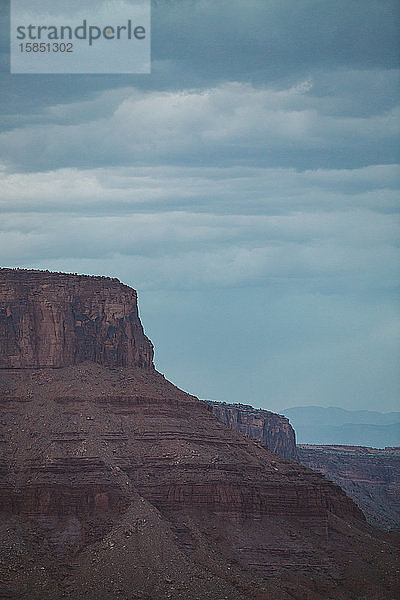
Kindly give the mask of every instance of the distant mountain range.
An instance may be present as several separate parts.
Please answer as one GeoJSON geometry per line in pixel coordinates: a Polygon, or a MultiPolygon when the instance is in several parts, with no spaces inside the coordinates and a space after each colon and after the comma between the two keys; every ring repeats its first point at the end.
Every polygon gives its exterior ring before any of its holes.
{"type": "Polygon", "coordinates": [[[383,448],[387,446],[400,446],[400,412],[381,413],[377,411],[359,410],[347,410],[342,408],[334,407],[303,406],[285,409],[283,413],[290,421],[296,432],[297,444],[341,444],[369,446],[379,448],[383,448]]]}

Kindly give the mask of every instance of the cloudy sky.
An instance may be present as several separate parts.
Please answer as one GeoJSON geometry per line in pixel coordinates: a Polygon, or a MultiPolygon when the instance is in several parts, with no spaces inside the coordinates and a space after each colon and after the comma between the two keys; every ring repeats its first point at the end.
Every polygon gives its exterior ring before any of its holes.
{"type": "Polygon", "coordinates": [[[156,349],[156,367],[176,384],[202,398],[243,402],[278,411],[290,406],[310,404],[389,411],[398,409],[400,352],[398,220],[399,186],[399,87],[398,2],[392,0],[152,0],[152,73],[148,75],[9,75],[7,2],[2,2],[0,177],[1,181],[0,253],[2,265],[115,276],[138,290],[142,322],[156,349]]]}

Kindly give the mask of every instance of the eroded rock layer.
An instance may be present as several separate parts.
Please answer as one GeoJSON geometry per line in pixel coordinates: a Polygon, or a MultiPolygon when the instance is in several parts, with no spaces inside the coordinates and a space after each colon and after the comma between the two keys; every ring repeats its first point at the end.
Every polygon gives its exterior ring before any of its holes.
{"type": "Polygon", "coordinates": [[[296,444],[295,433],[287,418],[281,415],[262,409],[256,409],[249,405],[237,404],[229,404],[222,402],[207,401],[212,408],[214,414],[224,423],[232,429],[241,433],[261,443],[269,449],[282,457],[295,460],[296,458],[296,444]]]}
{"type": "MultiPolygon", "coordinates": [[[[370,532],[361,512],[339,487],[317,474],[293,462],[285,460],[220,423],[207,405],[177,389],[156,372],[129,367],[114,369],[88,362],[62,369],[4,370],[0,372],[1,445],[4,449],[0,499],[4,526],[1,547],[2,580],[12,589],[30,594],[30,598],[105,598],[137,589],[139,598],[163,598],[171,587],[175,598],[267,598],[286,599],[288,590],[313,588],[310,598],[324,598],[324,586],[336,591],[337,598],[347,598],[344,589],[358,589],[348,576],[348,561],[359,564],[359,546],[367,556],[386,555],[385,542],[377,539],[371,547],[370,532]],[[113,563],[109,581],[103,581],[102,565],[113,563]],[[201,583],[191,591],[191,578],[201,583]],[[186,573],[179,573],[181,563],[185,565],[186,573]],[[130,554],[130,566],[122,567],[130,554]],[[141,554],[145,545],[150,555],[141,554]]],[[[368,582],[375,594],[382,581],[383,574],[376,567],[368,582]]]]}
{"type": "MultiPolygon", "coordinates": [[[[0,369],[0,598],[29,598],[33,600],[107,600],[114,598],[149,600],[273,600],[353,600],[357,595],[369,600],[391,600],[397,595],[396,552],[389,536],[370,527],[359,509],[340,488],[315,472],[271,452],[262,445],[228,428],[215,417],[210,406],[176,388],[143,360],[140,366],[121,366],[104,359],[83,361],[77,334],[67,327],[65,341],[50,356],[64,356],[62,348],[75,348],[80,361],[69,366],[0,369]]],[[[38,295],[42,306],[48,276],[53,290],[58,276],[65,285],[64,295],[57,295],[57,306],[65,305],[53,323],[67,322],[72,312],[66,298],[75,298],[68,286],[68,276],[27,274],[28,291],[20,281],[26,299],[38,295]]],[[[108,323],[122,297],[129,316],[134,292],[113,281],[105,280],[108,310],[97,307],[100,323],[108,323]]],[[[37,306],[27,318],[13,318],[12,323],[31,324],[30,344],[35,365],[41,364],[45,356],[42,342],[43,320],[37,306]]],[[[102,347],[104,327],[100,325],[90,347],[102,347]]],[[[152,348],[138,334],[132,347],[152,348]]],[[[70,276],[72,290],[81,289],[76,276],[70,276]]],[[[97,277],[91,285],[103,293],[97,277]]],[[[59,328],[48,326],[51,336],[59,328]]],[[[125,316],[120,330],[126,333],[125,316]]],[[[134,356],[151,356],[144,351],[134,356]]]]}
{"type": "Polygon", "coordinates": [[[295,460],[321,474],[345,490],[346,494],[361,508],[370,523],[382,529],[400,530],[400,448],[375,449],[360,446],[326,445],[296,445],[295,432],[286,417],[264,410],[241,404],[229,404],[222,402],[207,401],[218,419],[233,429],[259,442],[280,456],[295,460]]]}
{"type": "Polygon", "coordinates": [[[342,487],[346,492],[358,505],[372,524],[383,529],[393,529],[400,530],[400,448],[392,448],[380,449],[356,446],[332,446],[298,445],[298,460],[304,465],[323,474],[329,479],[342,487]]]}
{"type": "Polygon", "coordinates": [[[136,292],[116,279],[13,269],[0,269],[0,368],[53,367],[63,367],[88,360],[111,366],[136,365],[147,369],[152,367],[153,347],[144,334],[138,314],[136,292]]]}

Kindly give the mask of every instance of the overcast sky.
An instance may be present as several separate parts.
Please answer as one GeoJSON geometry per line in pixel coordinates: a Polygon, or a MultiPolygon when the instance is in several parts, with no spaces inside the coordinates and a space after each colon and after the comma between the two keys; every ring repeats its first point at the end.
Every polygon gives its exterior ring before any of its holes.
{"type": "Polygon", "coordinates": [[[0,162],[1,196],[0,251],[2,265],[115,276],[138,290],[140,311],[145,330],[156,346],[155,366],[177,385],[202,398],[248,403],[279,412],[290,406],[310,404],[398,411],[400,335],[398,294],[399,272],[399,85],[398,2],[392,0],[152,0],[152,75],[9,75],[7,2],[3,2],[0,162]]]}

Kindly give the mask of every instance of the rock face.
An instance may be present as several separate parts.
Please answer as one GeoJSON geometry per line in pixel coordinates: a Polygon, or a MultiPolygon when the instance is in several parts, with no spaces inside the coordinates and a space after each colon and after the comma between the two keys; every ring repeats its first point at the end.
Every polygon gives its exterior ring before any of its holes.
{"type": "MultiPolygon", "coordinates": [[[[0,370],[0,597],[39,600],[97,600],[122,599],[228,600],[352,600],[359,595],[368,600],[393,600],[398,592],[396,554],[390,537],[367,524],[362,513],[340,488],[317,473],[273,453],[229,428],[217,419],[210,406],[176,388],[151,367],[150,347],[136,318],[136,293],[114,281],[49,274],[3,272],[3,307],[14,315],[16,347],[27,349],[13,354],[12,366],[0,370]],[[68,323],[95,306],[100,324],[83,348],[104,348],[104,329],[112,318],[132,342],[130,346],[121,332],[121,344],[128,348],[128,355],[121,354],[112,362],[106,352],[81,363],[85,354],[78,334],[68,323]],[[47,355],[42,340],[43,323],[57,342],[47,355]],[[66,323],[63,344],[58,339],[59,323],[66,323]],[[33,362],[35,369],[24,365],[21,356],[33,362]],[[47,302],[56,308],[40,312],[47,302]],[[10,292],[17,280],[20,291],[10,292]],[[136,326],[128,336],[128,322],[136,326]],[[26,346],[18,332],[25,332],[26,346]],[[83,311],[74,310],[77,302],[83,311]],[[52,364],[40,367],[45,360],[52,364]]],[[[7,324],[2,342],[9,344],[12,327],[7,324]]]]}
{"type": "Polygon", "coordinates": [[[207,401],[217,418],[234,430],[239,432],[258,442],[280,456],[297,461],[309,468],[320,473],[342,488],[351,499],[360,507],[370,523],[378,528],[390,530],[400,530],[400,448],[387,448],[383,450],[359,446],[327,445],[296,445],[295,432],[286,417],[264,410],[241,404],[229,404],[222,402],[207,401]]]}
{"type": "Polygon", "coordinates": [[[275,453],[285,458],[296,460],[297,455],[296,450],[296,445],[295,432],[286,417],[266,410],[256,409],[249,405],[237,404],[230,404],[218,402],[207,401],[212,408],[214,414],[224,423],[234,430],[246,435],[250,438],[259,442],[275,453]]]}
{"type": "Polygon", "coordinates": [[[371,524],[384,529],[400,529],[400,448],[387,448],[383,450],[373,448],[350,446],[324,446],[298,445],[298,460],[304,465],[323,474],[329,479],[342,487],[363,511],[371,524]]]}
{"type": "Polygon", "coordinates": [[[0,269],[0,368],[61,367],[80,363],[87,360],[110,366],[138,366],[152,369],[153,351],[152,344],[145,336],[138,314],[136,291],[111,278],[56,274],[48,272],[0,269]]]}

